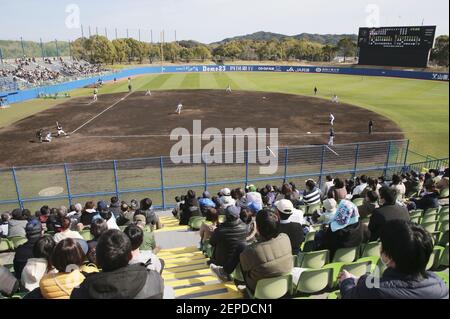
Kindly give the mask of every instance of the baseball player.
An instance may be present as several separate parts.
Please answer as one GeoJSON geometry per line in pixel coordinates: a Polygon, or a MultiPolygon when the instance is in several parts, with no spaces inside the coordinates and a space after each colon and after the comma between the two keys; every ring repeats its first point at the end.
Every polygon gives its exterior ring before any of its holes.
{"type": "Polygon", "coordinates": [[[339,101],[338,97],[335,93],[332,98],[332,102],[338,104],[339,102],[339,101]]]}
{"type": "Polygon", "coordinates": [[[148,89],[145,94],[145,96],[151,96],[152,94],[150,89],[148,89]]]}
{"type": "Polygon", "coordinates": [[[98,99],[98,88],[95,88],[94,91],[93,96],[93,100],[95,103],[98,99]]]}
{"type": "Polygon", "coordinates": [[[67,133],[63,130],[62,125],[59,124],[59,122],[56,122],[57,134],[58,138],[59,137],[62,135],[67,136],[67,133]]]}
{"type": "Polygon", "coordinates": [[[226,89],[227,94],[228,93],[232,93],[231,85],[230,83],[226,89]]]}
{"type": "Polygon", "coordinates": [[[368,126],[369,124],[369,134],[372,134],[373,132],[373,128],[374,124],[373,120],[370,120],[368,126]]]}
{"type": "Polygon", "coordinates": [[[333,114],[331,112],[329,116],[330,125],[333,126],[334,126],[334,122],[335,118],[333,114]]]}
{"type": "Polygon", "coordinates": [[[318,89],[316,86],[314,89],[314,95],[317,95],[318,89]]]}
{"type": "Polygon", "coordinates": [[[180,102],[177,107],[176,111],[174,112],[177,113],[179,115],[180,115],[183,108],[183,106],[181,102],[180,102]]]}
{"type": "Polygon", "coordinates": [[[49,144],[52,140],[52,134],[51,132],[47,132],[45,138],[44,137],[43,142],[49,142],[49,144]]]}
{"type": "Polygon", "coordinates": [[[331,128],[330,131],[328,144],[329,146],[333,146],[334,144],[334,140],[335,134],[333,128],[331,128]]]}
{"type": "Polygon", "coordinates": [[[44,130],[41,128],[40,130],[36,132],[36,136],[40,143],[44,142],[43,141],[44,135],[44,130]]]}

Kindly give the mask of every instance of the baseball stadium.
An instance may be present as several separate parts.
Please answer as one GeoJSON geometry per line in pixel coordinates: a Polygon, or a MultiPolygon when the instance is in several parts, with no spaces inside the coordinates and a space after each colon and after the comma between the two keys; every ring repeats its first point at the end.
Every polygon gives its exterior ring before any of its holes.
{"type": "MultiPolygon", "coordinates": [[[[235,299],[435,299],[448,299],[449,203],[449,105],[448,34],[448,9],[445,13],[446,30],[430,18],[429,24],[369,26],[352,25],[348,33],[287,36],[263,31],[216,42],[179,39],[181,32],[115,28],[112,20],[105,29],[82,24],[66,35],[73,40],[43,41],[31,31],[22,37],[0,32],[0,46],[0,299],[235,299]],[[371,280],[378,284],[375,288],[366,284],[371,280]]],[[[82,13],[77,5],[70,5],[64,14],[82,13]]]]}

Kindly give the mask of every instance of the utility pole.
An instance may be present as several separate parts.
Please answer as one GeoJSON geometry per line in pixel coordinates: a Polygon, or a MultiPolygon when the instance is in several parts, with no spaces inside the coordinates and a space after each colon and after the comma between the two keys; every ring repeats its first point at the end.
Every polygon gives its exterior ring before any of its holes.
{"type": "Polygon", "coordinates": [[[83,25],[81,25],[81,34],[82,40],[84,37],[84,32],[83,25]]]}
{"type": "Polygon", "coordinates": [[[91,38],[91,27],[89,25],[89,38],[91,38]]]}
{"type": "Polygon", "coordinates": [[[44,62],[45,56],[44,49],[42,40],[40,37],[40,43],[42,58],[44,62]]]}
{"type": "Polygon", "coordinates": [[[106,26],[105,29],[105,37],[108,38],[108,34],[106,26]]]}
{"type": "Polygon", "coordinates": [[[116,27],[115,29],[115,35],[116,41],[118,38],[118,32],[116,27]]]}
{"type": "Polygon", "coordinates": [[[22,53],[23,57],[25,57],[25,52],[23,38],[21,37],[20,39],[21,43],[22,53]]]}
{"type": "Polygon", "coordinates": [[[150,30],[151,42],[153,45],[153,32],[154,31],[150,30]]]}
{"type": "Polygon", "coordinates": [[[58,43],[56,39],[55,40],[56,53],[56,57],[59,57],[59,52],[58,43]]]}
{"type": "Polygon", "coordinates": [[[139,28],[138,30],[138,35],[139,43],[141,40],[141,32],[139,28]]]}

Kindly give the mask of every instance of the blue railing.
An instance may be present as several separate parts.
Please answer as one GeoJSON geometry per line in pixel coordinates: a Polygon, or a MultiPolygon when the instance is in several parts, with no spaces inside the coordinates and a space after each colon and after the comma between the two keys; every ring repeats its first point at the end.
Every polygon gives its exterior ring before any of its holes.
{"type": "Polygon", "coordinates": [[[124,199],[151,197],[156,207],[165,209],[171,206],[171,198],[185,192],[189,189],[217,191],[222,187],[231,187],[235,185],[241,185],[268,183],[280,184],[285,181],[293,181],[303,185],[306,178],[314,178],[321,184],[326,174],[348,178],[364,173],[374,176],[384,175],[389,176],[405,169],[409,143],[408,139],[391,141],[371,142],[337,145],[331,149],[326,146],[309,146],[278,149],[278,169],[273,175],[264,175],[259,172],[260,165],[249,161],[251,152],[235,152],[233,156],[239,164],[209,164],[204,159],[198,164],[174,164],[169,157],[163,157],[107,161],[28,166],[0,169],[0,208],[7,205],[32,208],[30,206],[59,201],[66,205],[82,199],[90,199],[109,196],[115,196],[124,199]],[[53,193],[48,193],[49,188],[53,193]]]}

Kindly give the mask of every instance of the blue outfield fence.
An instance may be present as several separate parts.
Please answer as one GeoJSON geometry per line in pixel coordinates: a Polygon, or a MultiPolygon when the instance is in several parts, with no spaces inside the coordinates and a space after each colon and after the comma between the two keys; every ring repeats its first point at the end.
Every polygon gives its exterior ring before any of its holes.
{"type": "Polygon", "coordinates": [[[164,73],[198,73],[221,72],[270,72],[293,73],[326,74],[336,74],[362,76],[370,76],[393,77],[409,79],[413,79],[443,81],[449,81],[449,74],[440,72],[431,72],[409,71],[384,69],[349,67],[344,68],[338,67],[297,66],[279,66],[257,65],[193,65],[191,66],[158,66],[142,67],[123,70],[100,76],[49,86],[33,88],[28,90],[18,91],[2,92],[7,98],[9,104],[17,103],[36,98],[41,94],[53,94],[65,92],[95,84],[100,78],[104,81],[111,81],[115,79],[121,79],[140,75],[164,73]]]}
{"type": "Polygon", "coordinates": [[[11,209],[15,207],[24,207],[34,210],[45,204],[56,206],[103,199],[116,195],[122,200],[140,199],[146,197],[152,198],[155,207],[165,209],[173,206],[175,196],[183,194],[192,189],[200,193],[205,190],[215,193],[224,187],[232,188],[250,184],[264,185],[266,184],[279,185],[285,181],[293,181],[303,188],[306,178],[313,178],[321,184],[325,176],[329,174],[347,179],[364,173],[373,176],[390,176],[397,172],[425,167],[434,168],[448,165],[448,159],[424,163],[406,164],[409,145],[409,140],[387,141],[337,145],[330,149],[327,145],[284,148],[278,149],[278,167],[275,173],[268,175],[261,174],[260,169],[261,165],[250,160],[257,151],[252,151],[221,154],[222,160],[227,155],[233,155],[233,164],[221,164],[211,163],[205,158],[198,164],[184,163],[174,164],[169,157],[163,157],[121,160],[31,166],[0,169],[0,209],[11,209]]]}

